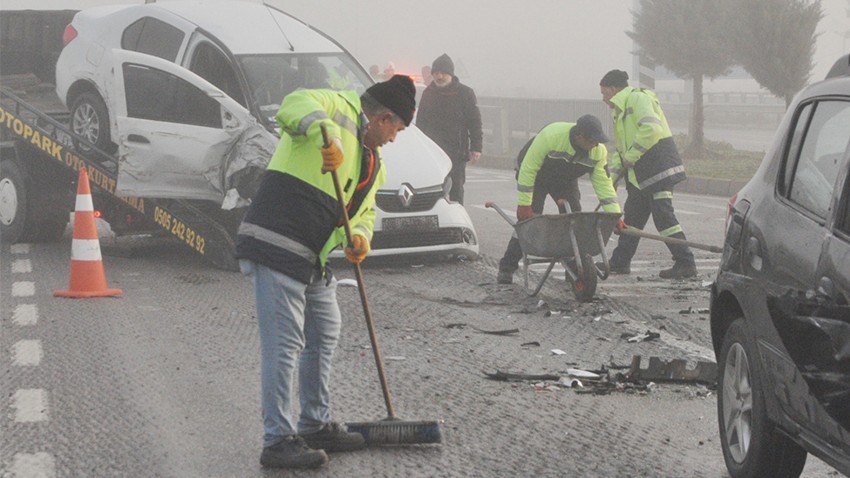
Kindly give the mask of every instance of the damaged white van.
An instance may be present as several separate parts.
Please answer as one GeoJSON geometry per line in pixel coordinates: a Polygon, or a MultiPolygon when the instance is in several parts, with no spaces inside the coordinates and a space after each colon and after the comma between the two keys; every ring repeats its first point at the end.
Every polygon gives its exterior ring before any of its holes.
{"type": "MultiPolygon", "coordinates": [[[[56,91],[71,113],[71,129],[102,150],[118,153],[119,163],[117,193],[129,196],[195,200],[213,204],[230,215],[246,206],[277,144],[279,132],[274,117],[284,95],[299,88],[351,89],[361,93],[374,82],[364,69],[341,45],[317,30],[271,6],[251,2],[194,0],[91,8],[78,12],[63,34],[65,44],[56,66],[56,91]]],[[[443,151],[412,125],[382,152],[388,173],[386,185],[377,195],[377,217],[371,255],[432,254],[477,257],[479,249],[476,232],[464,207],[448,200],[450,160],[443,151]]]]}

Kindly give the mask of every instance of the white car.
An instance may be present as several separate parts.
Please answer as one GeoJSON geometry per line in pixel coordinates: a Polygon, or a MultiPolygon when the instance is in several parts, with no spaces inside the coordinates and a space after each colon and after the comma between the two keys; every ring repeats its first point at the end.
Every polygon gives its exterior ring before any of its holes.
{"type": "MultiPolygon", "coordinates": [[[[56,62],[56,90],[71,112],[71,129],[100,149],[116,153],[119,160],[117,193],[129,196],[187,199],[218,203],[224,210],[244,208],[277,144],[278,129],[274,117],[284,95],[298,88],[352,89],[361,92],[373,83],[363,67],[340,45],[322,33],[273,7],[250,2],[198,0],[98,7],[78,12],[64,34],[65,46],[56,62]]],[[[448,200],[450,158],[413,124],[382,150],[388,180],[377,196],[377,217],[371,255],[437,253],[475,258],[479,250],[477,235],[464,206],[448,200]]],[[[78,144],[84,152],[88,145],[78,144]]]]}

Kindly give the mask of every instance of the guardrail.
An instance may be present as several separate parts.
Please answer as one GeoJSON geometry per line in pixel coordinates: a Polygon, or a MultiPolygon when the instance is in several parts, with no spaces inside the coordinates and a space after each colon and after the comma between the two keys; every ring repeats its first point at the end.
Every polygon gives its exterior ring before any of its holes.
{"type": "MultiPolygon", "coordinates": [[[[549,123],[557,121],[575,121],[580,115],[593,114],[601,120],[606,133],[613,137],[610,109],[600,100],[570,100],[491,97],[479,97],[478,102],[481,113],[484,133],[484,153],[489,155],[508,156],[516,155],[528,139],[549,123]]],[[[759,103],[704,103],[705,126],[733,127],[775,130],[784,115],[785,109],[784,103],[770,102],[759,103]]],[[[690,121],[692,103],[670,103],[662,102],[667,119],[673,129],[686,130],[690,121]]]]}

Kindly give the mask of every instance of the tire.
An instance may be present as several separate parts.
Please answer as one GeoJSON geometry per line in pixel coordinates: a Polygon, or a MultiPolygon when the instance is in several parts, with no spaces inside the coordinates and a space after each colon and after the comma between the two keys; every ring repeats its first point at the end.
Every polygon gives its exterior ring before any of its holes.
{"type": "MultiPolygon", "coordinates": [[[[95,93],[87,92],[79,95],[73,102],[71,109],[71,126],[72,131],[108,154],[114,154],[117,150],[117,146],[111,140],[111,133],[108,110],[103,100],[95,93]]],[[[82,142],[74,141],[75,147],[80,151],[84,153],[91,151],[90,147],[82,142]]]]}
{"type": "Polygon", "coordinates": [[[721,445],[727,469],[733,478],[773,477],[784,478],[799,477],[806,462],[807,452],[777,429],[767,416],[765,397],[766,392],[762,372],[753,338],[749,335],[746,322],[740,318],[733,322],[725,334],[718,363],[718,419],[721,445]]]}
{"type": "Polygon", "coordinates": [[[4,243],[33,242],[54,242],[62,238],[70,218],[70,209],[64,205],[65,199],[61,193],[61,187],[49,181],[37,181],[28,174],[15,161],[5,160],[0,163],[0,238],[4,243]],[[30,190],[38,194],[37,198],[29,195],[30,190]]]}
{"type": "Polygon", "coordinates": [[[0,164],[0,239],[4,243],[15,244],[23,239],[27,220],[28,203],[27,198],[27,183],[25,174],[15,162],[10,160],[2,160],[0,164]]]}
{"type": "Polygon", "coordinates": [[[598,281],[597,278],[597,270],[592,257],[588,254],[582,255],[582,274],[575,282],[571,283],[571,290],[578,301],[583,302],[588,302],[592,301],[596,291],[598,281]]]}
{"type": "Polygon", "coordinates": [[[68,223],[70,219],[69,212],[64,212],[64,217],[60,216],[56,216],[42,220],[36,223],[30,223],[32,227],[28,227],[27,234],[24,234],[28,242],[57,242],[63,237],[68,223]]]}

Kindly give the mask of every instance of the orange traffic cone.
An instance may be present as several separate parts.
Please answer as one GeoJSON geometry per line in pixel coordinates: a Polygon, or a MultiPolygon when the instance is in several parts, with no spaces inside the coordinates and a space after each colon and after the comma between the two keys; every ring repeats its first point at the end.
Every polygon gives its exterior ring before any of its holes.
{"type": "Polygon", "coordinates": [[[54,296],[60,297],[81,298],[114,296],[122,294],[122,289],[111,289],[107,288],[95,219],[88,175],[85,168],[81,168],[78,183],[78,190],[76,199],[71,257],[70,280],[69,290],[54,291],[54,296]]]}

